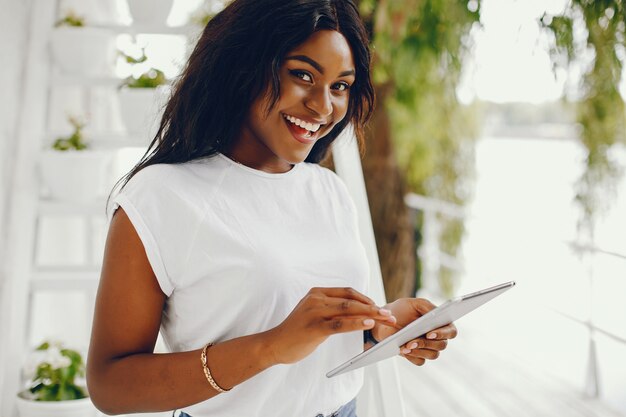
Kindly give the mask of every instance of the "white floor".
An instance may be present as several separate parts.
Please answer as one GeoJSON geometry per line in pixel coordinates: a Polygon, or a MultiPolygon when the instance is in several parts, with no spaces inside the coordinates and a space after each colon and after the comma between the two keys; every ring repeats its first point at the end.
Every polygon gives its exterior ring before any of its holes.
{"type": "Polygon", "coordinates": [[[404,360],[400,370],[407,417],[617,417],[625,417],[626,414],[610,409],[605,402],[586,397],[572,384],[549,375],[528,358],[521,358],[490,343],[494,336],[465,327],[456,340],[452,341],[437,361],[430,362],[421,367],[416,367],[404,360]]]}

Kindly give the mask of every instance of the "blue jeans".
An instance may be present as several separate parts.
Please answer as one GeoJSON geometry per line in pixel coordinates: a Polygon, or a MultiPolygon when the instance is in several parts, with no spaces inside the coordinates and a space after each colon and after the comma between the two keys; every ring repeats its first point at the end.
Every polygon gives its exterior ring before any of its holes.
{"type": "MultiPolygon", "coordinates": [[[[321,413],[314,417],[356,417],[356,399],[354,399],[343,406],[336,412],[328,416],[323,416],[321,413]]],[[[184,412],[181,412],[179,417],[193,417],[184,412]]],[[[302,416],[305,417],[307,416],[302,416]]]]}
{"type": "MultiPolygon", "coordinates": [[[[330,417],[357,417],[356,414],[356,398],[343,406],[336,412],[330,415],[330,417]]],[[[315,417],[325,417],[320,414],[319,415],[315,417]]]]}

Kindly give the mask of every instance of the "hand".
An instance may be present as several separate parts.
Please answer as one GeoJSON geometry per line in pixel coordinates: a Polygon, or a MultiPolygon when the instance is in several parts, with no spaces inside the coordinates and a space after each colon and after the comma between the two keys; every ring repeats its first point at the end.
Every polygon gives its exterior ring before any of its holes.
{"type": "MultiPolygon", "coordinates": [[[[457,330],[453,323],[429,332],[424,336],[410,341],[401,347],[401,355],[414,364],[420,366],[424,364],[426,360],[433,360],[438,358],[441,351],[447,347],[447,343],[449,339],[453,339],[457,334],[457,330]]],[[[425,314],[436,307],[436,306],[426,299],[416,298],[403,298],[386,305],[384,308],[391,310],[398,322],[395,326],[388,323],[377,323],[372,330],[372,335],[376,340],[381,341],[398,331],[411,322],[425,314]]]]}
{"type": "Polygon", "coordinates": [[[354,331],[362,331],[373,328],[376,322],[394,323],[395,319],[390,311],[377,307],[371,299],[351,288],[313,288],[300,301],[287,318],[279,325],[268,332],[272,340],[270,344],[275,363],[294,363],[306,357],[331,335],[354,331]]]}

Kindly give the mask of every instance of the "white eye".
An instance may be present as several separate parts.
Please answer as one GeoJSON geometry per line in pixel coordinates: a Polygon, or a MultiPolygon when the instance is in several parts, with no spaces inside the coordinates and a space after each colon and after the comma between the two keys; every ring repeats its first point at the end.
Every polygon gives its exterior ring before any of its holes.
{"type": "Polygon", "coordinates": [[[312,77],[308,72],[296,70],[292,70],[294,71],[290,71],[291,74],[300,79],[307,82],[312,82],[312,77]]]}
{"type": "Polygon", "coordinates": [[[335,84],[336,88],[335,89],[339,91],[345,91],[349,89],[350,87],[347,83],[343,82],[342,82],[335,84]]]}

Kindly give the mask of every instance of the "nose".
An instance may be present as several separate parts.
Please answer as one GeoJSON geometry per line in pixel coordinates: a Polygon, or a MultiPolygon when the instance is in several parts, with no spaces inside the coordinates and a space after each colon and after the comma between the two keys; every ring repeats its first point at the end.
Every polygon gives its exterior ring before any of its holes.
{"type": "Polygon", "coordinates": [[[333,111],[332,97],[331,97],[329,89],[321,86],[318,88],[313,89],[305,102],[305,106],[318,116],[325,118],[331,115],[333,111]]]}

